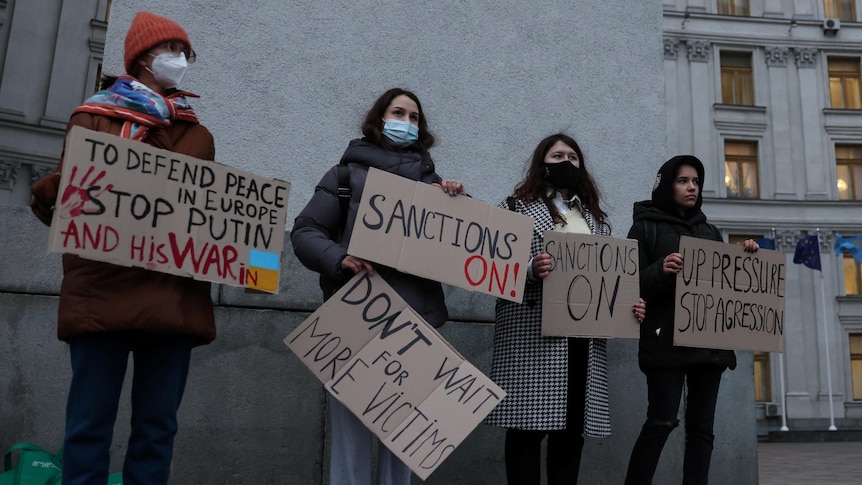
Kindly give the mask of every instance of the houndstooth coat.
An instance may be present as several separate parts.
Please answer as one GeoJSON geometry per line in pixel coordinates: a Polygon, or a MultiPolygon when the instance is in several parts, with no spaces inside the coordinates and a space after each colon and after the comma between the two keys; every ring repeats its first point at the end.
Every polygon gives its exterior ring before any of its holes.
{"type": "MultiPolygon", "coordinates": [[[[504,300],[497,300],[491,379],[506,391],[507,395],[487,417],[485,423],[502,427],[526,430],[560,430],[566,427],[566,406],[568,379],[568,345],[566,337],[546,337],[541,335],[542,295],[542,281],[527,281],[522,304],[504,300]]],[[[606,339],[590,339],[585,400],[584,435],[590,437],[609,437],[611,432],[609,411],[606,339]]],[[[552,217],[544,202],[540,200],[527,204],[517,199],[515,211],[534,217],[535,222],[531,246],[531,257],[539,253],[543,246],[543,232],[554,228],[552,217]]],[[[581,211],[593,235],[610,235],[610,228],[604,224],[597,227],[597,221],[586,208],[581,211]]],[[[509,205],[504,200],[499,206],[506,209],[509,205]]]]}

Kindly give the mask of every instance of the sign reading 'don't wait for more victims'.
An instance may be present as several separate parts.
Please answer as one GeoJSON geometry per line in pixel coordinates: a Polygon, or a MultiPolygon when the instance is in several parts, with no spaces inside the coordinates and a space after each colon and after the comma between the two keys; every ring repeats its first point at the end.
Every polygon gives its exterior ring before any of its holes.
{"type": "Polygon", "coordinates": [[[532,217],[496,207],[466,196],[450,197],[437,187],[372,168],[368,173],[350,240],[348,254],[391,267],[400,271],[470,290],[517,302],[522,301],[534,222],[532,217]]]}
{"type": "Polygon", "coordinates": [[[287,182],[258,176],[214,162],[201,160],[109,134],[74,127],[67,135],[63,171],[49,239],[49,251],[75,254],[90,259],[274,293],[278,291],[280,264],[289,187],[287,182]]]}
{"type": "Polygon", "coordinates": [[[361,272],[355,276],[285,338],[284,342],[325,386],[332,395],[341,402],[403,462],[424,481],[443,462],[502,400],[506,393],[462,356],[402,298],[380,275],[361,272]]]}

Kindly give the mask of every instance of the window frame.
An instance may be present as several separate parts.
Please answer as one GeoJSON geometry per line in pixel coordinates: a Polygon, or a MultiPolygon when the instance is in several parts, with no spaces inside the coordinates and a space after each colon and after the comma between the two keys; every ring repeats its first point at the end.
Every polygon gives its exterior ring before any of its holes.
{"type": "Polygon", "coordinates": [[[859,347],[862,347],[862,333],[851,331],[847,334],[848,342],[847,352],[850,373],[851,395],[852,401],[862,401],[862,349],[858,352],[853,352],[854,342],[858,337],[859,347]],[[859,385],[857,389],[857,382],[859,385]],[[859,374],[856,373],[858,370],[859,374]]]}
{"type": "Polygon", "coordinates": [[[823,8],[824,19],[835,18],[843,22],[856,22],[856,0],[846,0],[850,9],[849,13],[843,12],[842,4],[842,0],[823,0],[821,4],[823,8]]]}
{"type": "Polygon", "coordinates": [[[771,362],[770,352],[761,352],[755,351],[753,354],[754,366],[753,364],[754,376],[754,384],[755,402],[772,402],[771,362]]]}
{"type": "Polygon", "coordinates": [[[842,269],[844,288],[844,295],[852,297],[862,296],[862,266],[852,255],[844,253],[842,256],[842,269]],[[848,279],[851,279],[853,284],[855,285],[855,290],[851,291],[848,291],[848,279]],[[852,274],[848,276],[848,272],[852,272],[852,274]]]}
{"type": "Polygon", "coordinates": [[[716,11],[718,15],[739,16],[751,16],[751,2],[748,0],[716,0],[716,11]],[[744,1],[744,7],[737,4],[744,1]],[[739,12],[739,10],[744,8],[744,13],[739,12]]]}
{"type": "Polygon", "coordinates": [[[721,104],[732,106],[756,106],[756,87],[754,67],[754,53],[750,51],[728,50],[719,50],[719,72],[720,100],[721,104]],[[747,66],[737,66],[725,64],[722,59],[726,58],[730,58],[734,57],[738,59],[745,58],[748,64],[747,66]],[[745,97],[745,90],[746,86],[750,92],[750,102],[746,102],[745,97]],[[728,85],[725,84],[725,77],[727,74],[730,78],[728,85]],[[743,89],[736,89],[741,85],[743,89]],[[730,93],[727,92],[729,87],[730,93]]]}
{"type": "Polygon", "coordinates": [[[722,151],[725,177],[724,184],[724,197],[730,199],[741,199],[756,200],[761,198],[761,193],[760,160],[761,162],[760,150],[761,144],[759,140],[739,138],[723,138],[722,151]],[[745,177],[744,164],[752,164],[755,178],[755,183],[753,189],[754,192],[752,196],[748,196],[744,195],[744,183],[745,177]],[[729,160],[727,147],[729,143],[735,143],[753,146],[752,155],[731,155],[729,160]],[[728,165],[731,163],[737,164],[735,172],[737,184],[736,194],[729,194],[730,188],[728,184],[728,165]]]}
{"type": "Polygon", "coordinates": [[[827,79],[829,104],[831,109],[842,110],[855,110],[862,109],[862,64],[859,57],[853,56],[831,55],[827,55],[827,79]],[[850,62],[852,61],[856,69],[852,71],[839,69],[836,64],[842,62],[850,62]],[[841,93],[836,93],[832,90],[834,84],[840,85],[841,93]],[[836,106],[835,100],[836,95],[840,95],[840,106],[836,106]],[[848,81],[853,81],[855,85],[855,89],[848,86],[848,81]],[[851,92],[853,99],[848,100],[848,92],[851,92]]]}
{"type": "Polygon", "coordinates": [[[862,144],[858,143],[835,143],[833,147],[833,152],[835,159],[836,189],[837,201],[862,201],[862,144]],[[860,158],[839,158],[839,149],[844,148],[854,148],[859,151],[860,158]],[[838,185],[843,180],[849,192],[849,197],[842,198],[842,191],[838,185]],[[841,167],[848,167],[848,172],[845,180],[841,175],[841,167]]]}

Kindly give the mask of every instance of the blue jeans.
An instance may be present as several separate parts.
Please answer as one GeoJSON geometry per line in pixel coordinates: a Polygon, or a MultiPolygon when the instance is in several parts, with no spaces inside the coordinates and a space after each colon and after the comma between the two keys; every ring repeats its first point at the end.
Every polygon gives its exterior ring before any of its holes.
{"type": "MultiPolygon", "coordinates": [[[[330,485],[371,485],[372,447],[376,437],[353,413],[335,398],[329,394],[328,399],[332,423],[330,467],[330,485]]],[[[377,484],[382,485],[410,485],[412,471],[384,445],[379,443],[377,458],[377,484]]]]}
{"type": "Polygon", "coordinates": [[[176,415],[181,401],[189,368],[191,348],[196,344],[193,336],[129,332],[100,332],[73,336],[69,341],[73,376],[68,396],[62,470],[64,485],[105,485],[110,463],[110,449],[119,401],[130,352],[133,356],[133,373],[131,397],[131,430],[123,470],[124,485],[167,484],[169,475],[174,441],[178,426],[176,415]]]}
{"type": "Polygon", "coordinates": [[[691,366],[677,369],[653,369],[646,371],[649,401],[646,421],[632,451],[625,481],[625,485],[651,484],[664,445],[669,435],[678,425],[677,416],[684,382],[688,388],[685,411],[685,444],[683,474],[683,485],[707,485],[714,438],[713,429],[716,404],[723,367],[714,366],[691,366]]]}

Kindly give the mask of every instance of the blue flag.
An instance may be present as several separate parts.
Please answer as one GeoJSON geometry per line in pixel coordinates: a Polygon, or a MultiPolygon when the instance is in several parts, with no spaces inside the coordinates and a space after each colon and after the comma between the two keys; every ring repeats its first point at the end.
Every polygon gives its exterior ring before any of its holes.
{"type": "Polygon", "coordinates": [[[768,249],[775,250],[776,248],[775,240],[771,238],[763,238],[757,241],[756,241],[758,245],[761,249],[768,249]]]}
{"type": "Polygon", "coordinates": [[[846,238],[842,237],[839,233],[835,233],[835,237],[834,250],[836,255],[846,252],[853,256],[858,262],[862,263],[862,249],[859,248],[862,246],[862,236],[858,236],[846,238]]]}
{"type": "Polygon", "coordinates": [[[809,235],[800,239],[797,244],[794,257],[793,262],[797,264],[802,264],[812,269],[821,270],[821,265],[818,239],[818,235],[809,235]]]}

